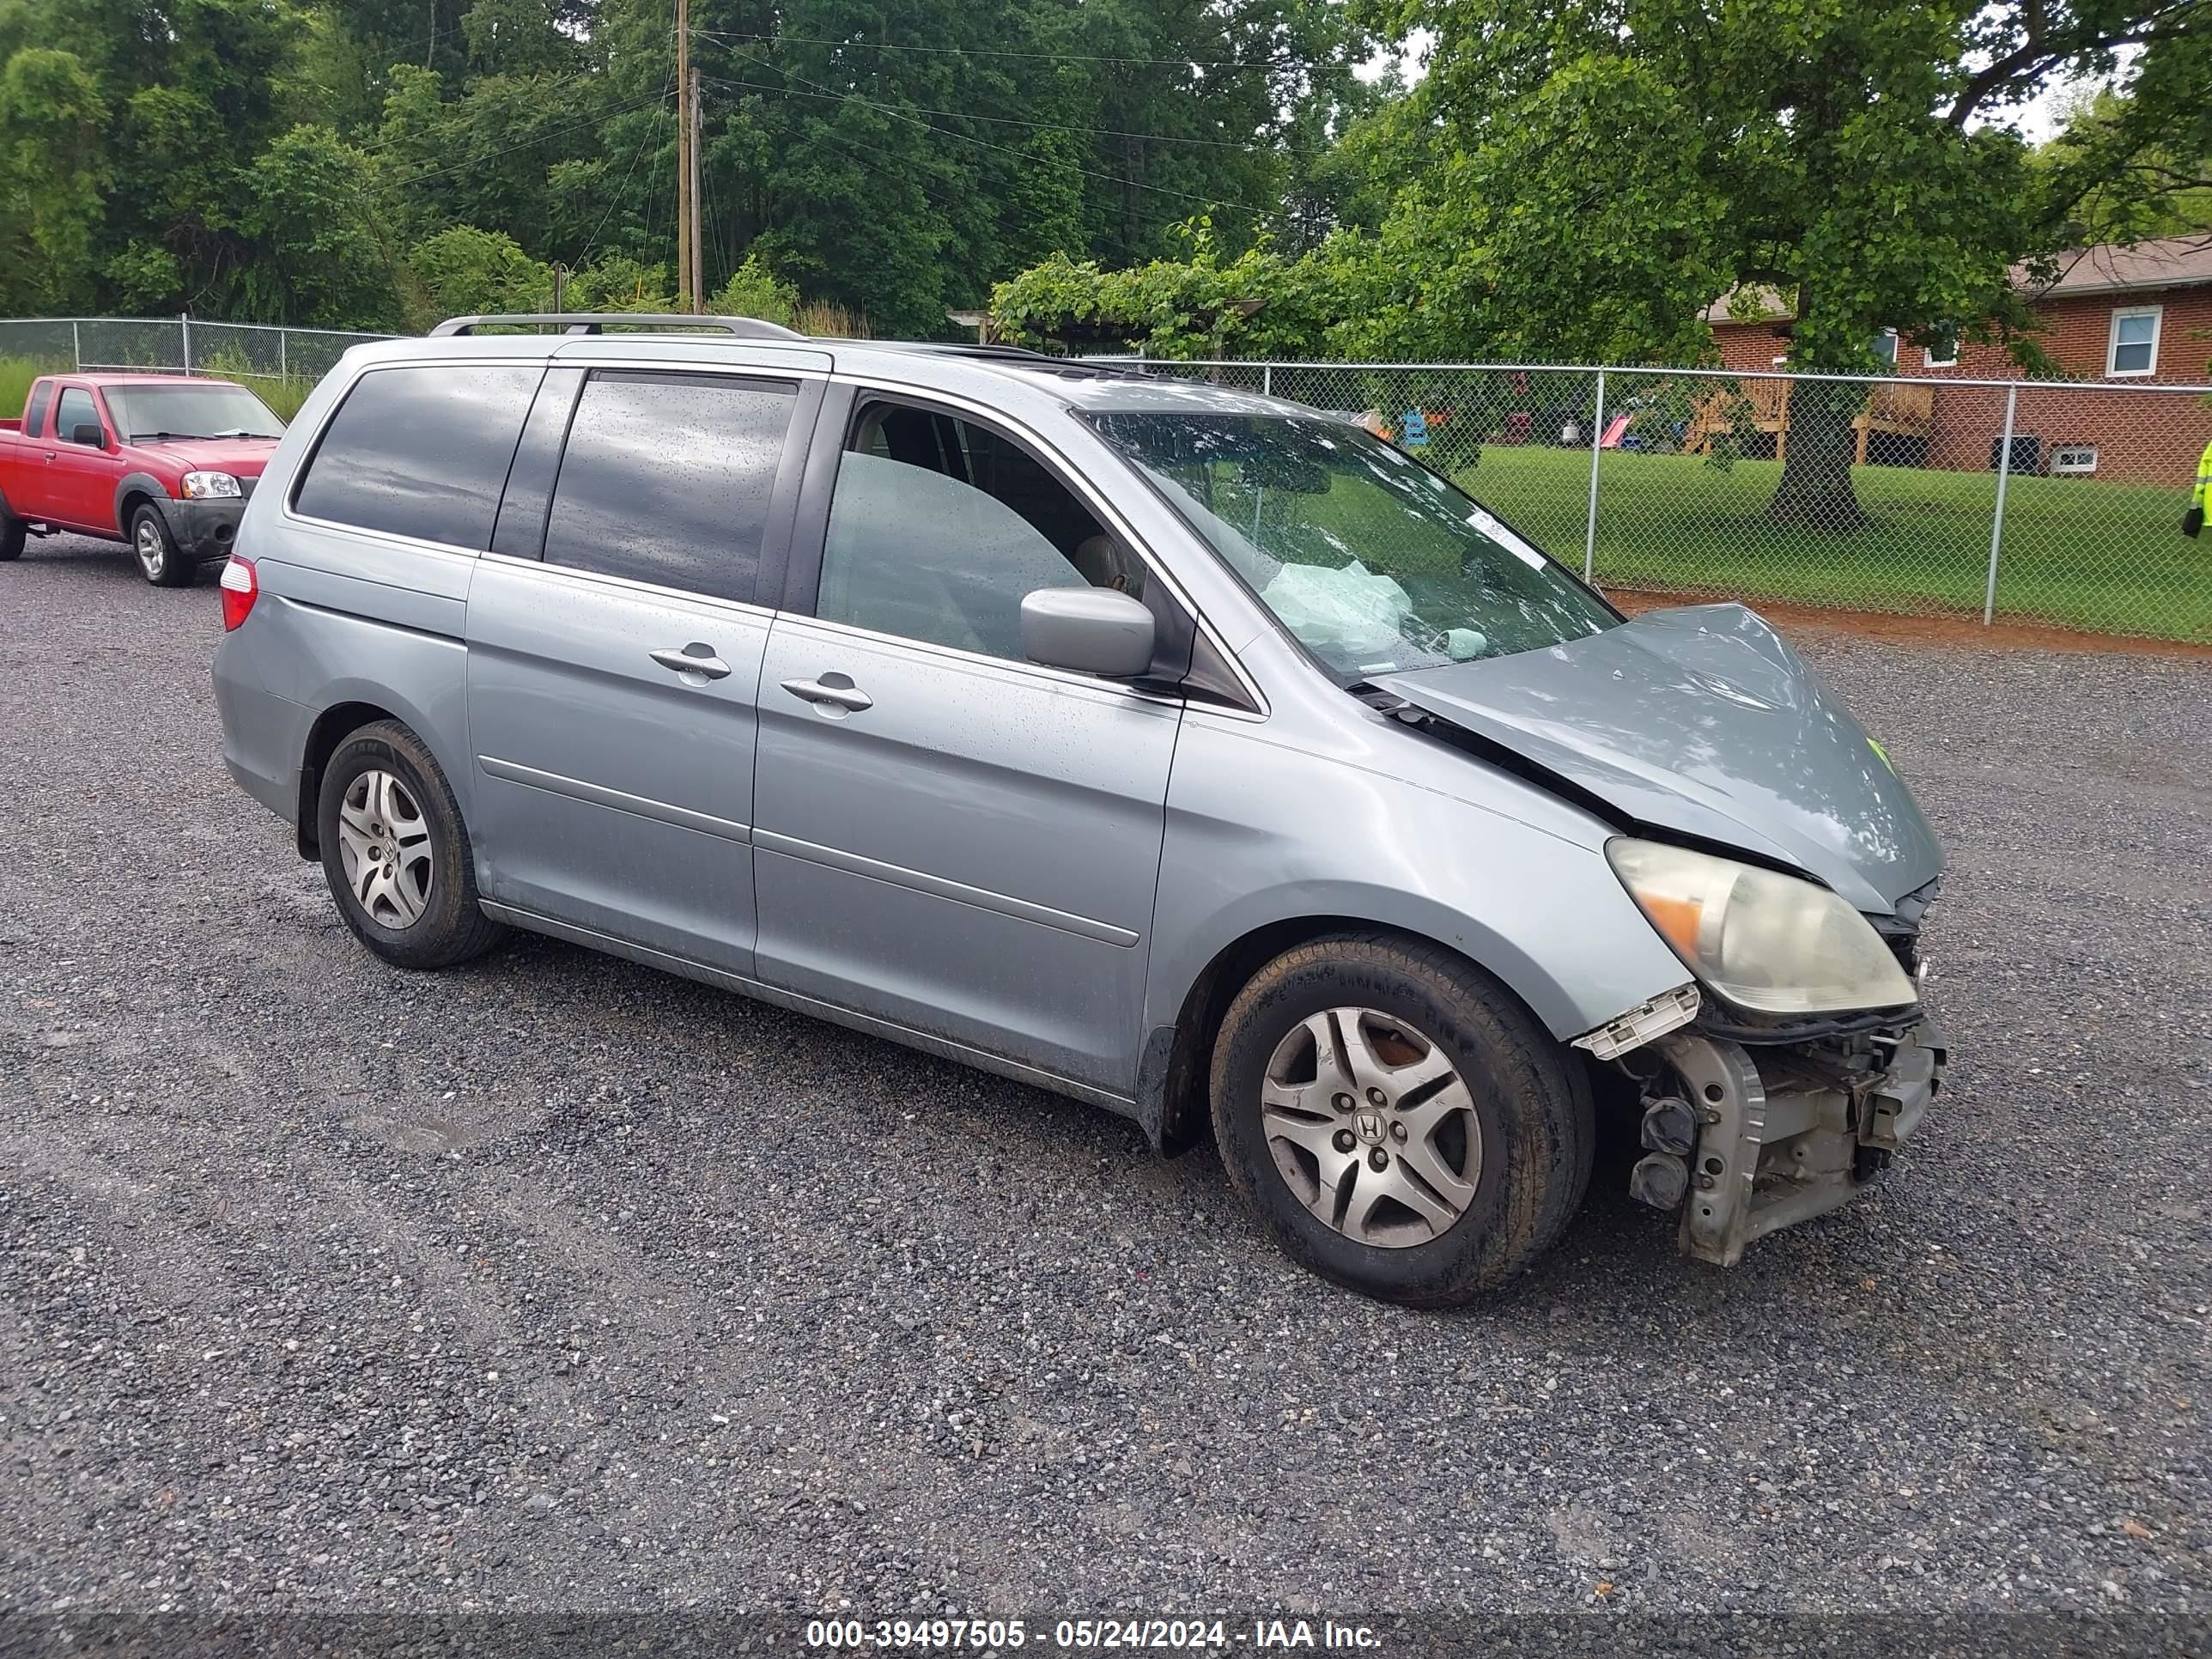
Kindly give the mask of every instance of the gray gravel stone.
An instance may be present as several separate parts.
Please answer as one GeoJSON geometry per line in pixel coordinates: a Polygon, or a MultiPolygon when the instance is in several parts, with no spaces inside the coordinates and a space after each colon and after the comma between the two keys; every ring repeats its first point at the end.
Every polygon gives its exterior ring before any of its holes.
{"type": "Polygon", "coordinates": [[[2212,1134],[2212,663],[1803,640],[1921,792],[1955,864],[1932,927],[1933,994],[1958,1058],[1922,1138],[1865,1202],[1765,1243],[1726,1274],[1678,1260],[1665,1221],[1628,1201],[1613,1165],[1554,1254],[1464,1316],[1420,1316],[1358,1301],[1298,1274],[1259,1239],[1207,1155],[1162,1164],[1114,1117],[622,963],[535,939],[438,977],[389,970],[355,946],[283,827],[227,781],[208,682],[216,595],[147,589],[118,550],[43,542],[0,578],[0,1607],[536,1608],[722,1607],[865,1612],[1297,1608],[2000,1610],[2094,1607],[2202,1613],[2212,1598],[2206,1165],[2212,1134]]]}

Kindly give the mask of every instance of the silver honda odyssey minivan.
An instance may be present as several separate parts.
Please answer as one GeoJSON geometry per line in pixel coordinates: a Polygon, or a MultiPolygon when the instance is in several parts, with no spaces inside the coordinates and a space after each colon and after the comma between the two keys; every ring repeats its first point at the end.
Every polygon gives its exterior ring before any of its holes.
{"type": "Polygon", "coordinates": [[[525,928],[691,976],[1127,1114],[1165,1151],[1212,1137],[1237,1191],[1290,1256],[1341,1285],[1416,1306],[1460,1304],[1527,1266],[1560,1234],[1589,1185],[1601,1121],[1641,1142],[1629,1189],[1678,1219],[1683,1251],[1727,1266],[1756,1237],[1844,1203],[1914,1131],[1938,1085],[1944,1047],[1918,1000],[1920,927],[1942,863],[1936,837],[1881,749],[1765,622],[1731,604],[1623,615],[1516,529],[1354,422],[1269,398],[1004,349],[814,340],[744,319],[470,319],[349,352],[286,432],[238,531],[215,671],[229,771],[289,825],[359,941],[402,969],[446,968],[525,928]]]}

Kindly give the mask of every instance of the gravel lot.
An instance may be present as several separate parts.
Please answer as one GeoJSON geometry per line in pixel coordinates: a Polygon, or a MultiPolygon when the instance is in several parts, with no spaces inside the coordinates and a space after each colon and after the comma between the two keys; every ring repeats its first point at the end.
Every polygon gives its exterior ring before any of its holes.
{"type": "Polygon", "coordinates": [[[2212,660],[1937,649],[1802,635],[1921,793],[1954,862],[1931,933],[1934,998],[1957,1055],[1940,1108],[1879,1193],[1718,1273],[1675,1257],[1669,1222],[1633,1206],[1604,1166],[1586,1211],[1548,1261],[1477,1312],[1443,1318],[1372,1306],[1300,1276],[1257,1237],[1208,1154],[1163,1164],[1116,1118],[624,963],[537,939],[441,977],[386,969],[353,944],[284,828],[228,781],[207,679],[217,594],[146,588],[119,550],[49,541],[0,572],[0,1608],[769,1608],[860,1612],[1498,1609],[2212,1610],[2208,1157],[2212,1133],[2212,660]]]}

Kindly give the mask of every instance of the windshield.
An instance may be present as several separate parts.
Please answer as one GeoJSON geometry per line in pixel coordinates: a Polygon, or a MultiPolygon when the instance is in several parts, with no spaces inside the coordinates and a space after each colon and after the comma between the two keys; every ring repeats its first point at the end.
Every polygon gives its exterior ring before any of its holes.
{"type": "Polygon", "coordinates": [[[130,442],[164,436],[175,438],[281,437],[284,424],[252,392],[234,385],[116,386],[106,389],[106,399],[118,429],[130,442]]]}
{"type": "Polygon", "coordinates": [[[1619,618],[1588,589],[1516,533],[1446,482],[1358,427],[1322,417],[1104,411],[1091,417],[1103,437],[1145,470],[1291,633],[1343,681],[1548,647],[1617,625],[1619,618]]]}

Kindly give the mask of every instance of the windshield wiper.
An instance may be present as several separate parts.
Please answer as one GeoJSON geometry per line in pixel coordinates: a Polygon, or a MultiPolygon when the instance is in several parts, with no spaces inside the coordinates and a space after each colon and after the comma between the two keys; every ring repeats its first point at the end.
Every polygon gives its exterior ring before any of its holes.
{"type": "Polygon", "coordinates": [[[130,441],[136,442],[161,441],[205,441],[207,434],[189,434],[164,431],[156,431],[149,433],[132,433],[130,441]]]}
{"type": "Polygon", "coordinates": [[[274,441],[278,434],[262,433],[241,427],[222,430],[209,435],[216,440],[243,438],[274,441]]]}

